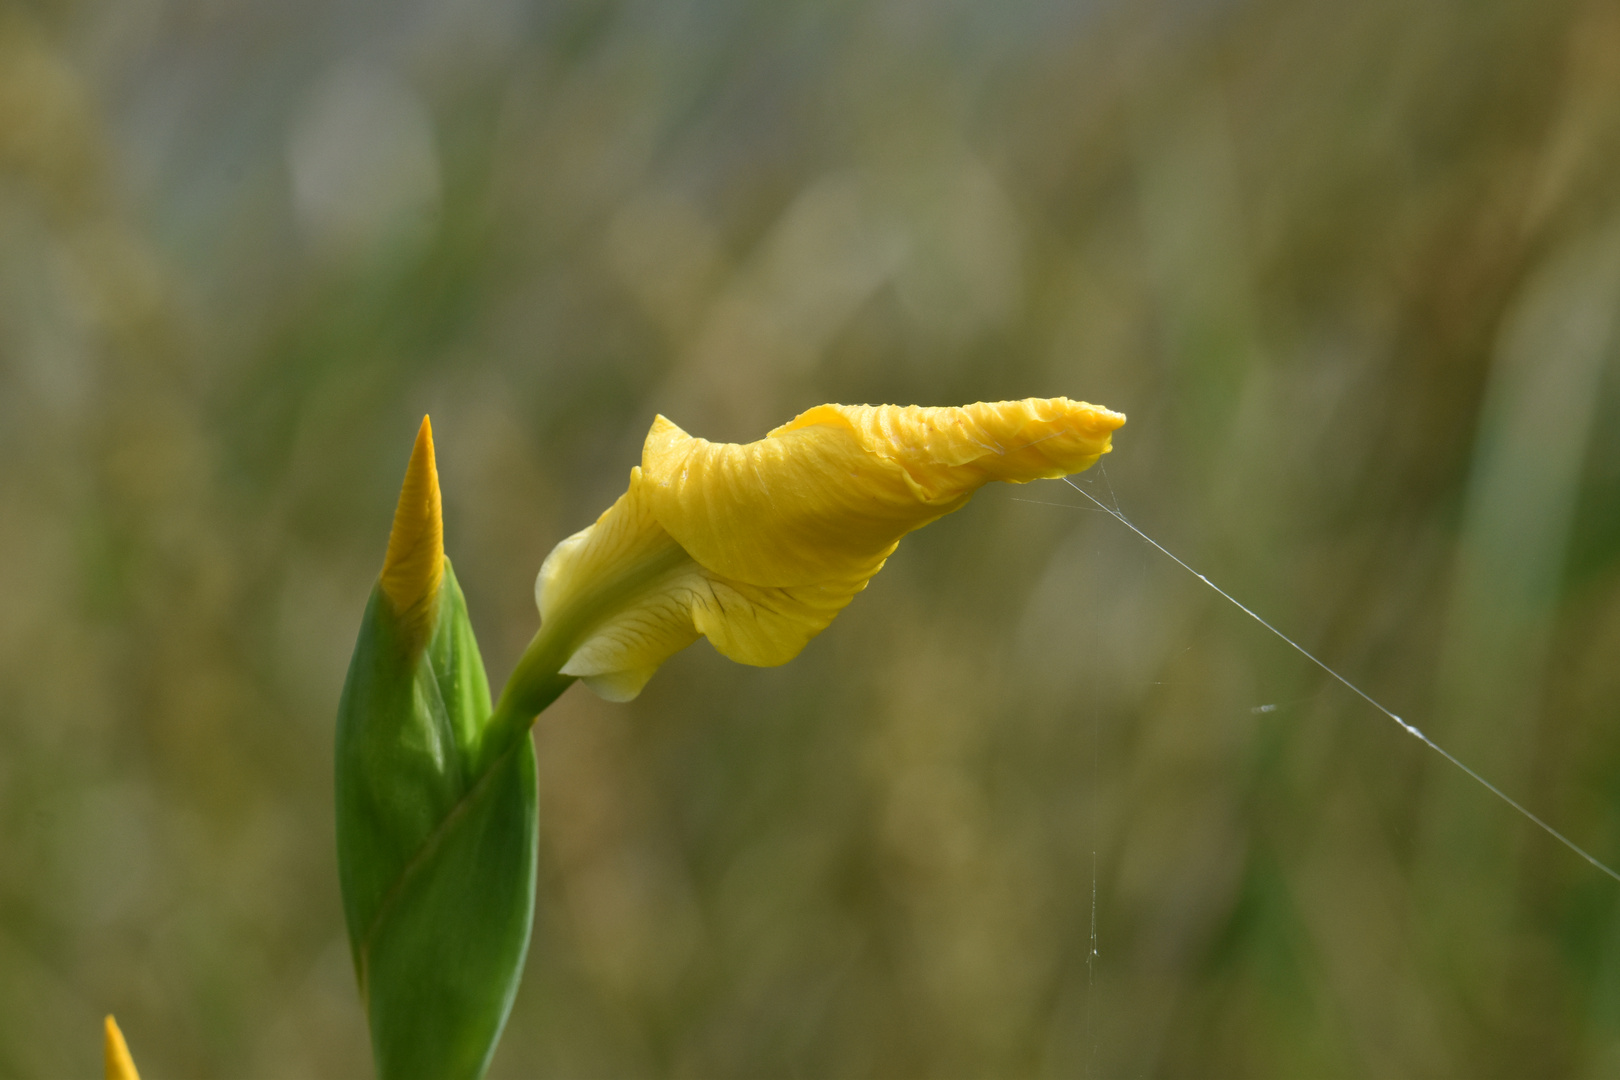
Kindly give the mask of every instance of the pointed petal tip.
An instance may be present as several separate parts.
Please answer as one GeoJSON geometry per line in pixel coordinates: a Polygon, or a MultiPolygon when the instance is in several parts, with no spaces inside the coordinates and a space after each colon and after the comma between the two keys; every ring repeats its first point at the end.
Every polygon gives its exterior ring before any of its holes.
{"type": "Polygon", "coordinates": [[[444,568],[442,509],[430,418],[425,415],[420,425],[400,493],[380,581],[383,592],[396,613],[413,621],[431,622],[444,568]]]}
{"type": "Polygon", "coordinates": [[[124,1038],[113,1016],[109,1014],[104,1019],[104,1051],[106,1080],[140,1080],[124,1038]]]}
{"type": "Polygon", "coordinates": [[[1123,426],[1127,421],[1126,414],[1101,406],[1093,406],[1092,408],[1102,424],[1113,430],[1123,426]]]}

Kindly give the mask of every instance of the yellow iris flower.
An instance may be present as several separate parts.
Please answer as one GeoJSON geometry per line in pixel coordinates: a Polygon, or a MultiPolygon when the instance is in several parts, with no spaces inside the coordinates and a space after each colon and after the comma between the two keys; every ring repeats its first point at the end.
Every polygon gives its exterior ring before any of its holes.
{"type": "Polygon", "coordinates": [[[542,567],[535,590],[543,624],[513,679],[521,697],[524,671],[577,677],[608,700],[631,700],[666,659],[703,635],[726,657],[767,667],[791,660],[868,583],[907,533],[963,506],[974,491],[993,479],[1018,483],[1082,472],[1111,449],[1111,433],[1125,422],[1125,416],[1084,402],[1055,397],[945,408],[822,405],[746,445],[715,443],[691,436],[660,415],[654,422],[626,492],[594,524],[557,545],[542,567]]]}

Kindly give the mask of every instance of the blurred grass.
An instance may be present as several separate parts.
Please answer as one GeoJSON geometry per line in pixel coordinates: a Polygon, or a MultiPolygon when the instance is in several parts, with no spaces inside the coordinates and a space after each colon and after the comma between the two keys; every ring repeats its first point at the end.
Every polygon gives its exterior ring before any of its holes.
{"type": "MultiPolygon", "coordinates": [[[[0,1075],[92,1075],[100,1014],[115,1011],[148,1075],[364,1076],[369,1055],[343,938],[331,843],[330,718],[417,419],[430,410],[440,439],[449,544],[496,680],[533,632],[532,578],[547,550],[618,495],[655,411],[708,438],[747,440],[819,401],[935,403],[1068,393],[1130,414],[1106,469],[1083,479],[1155,536],[1611,864],[1620,856],[1620,393],[1613,320],[1620,297],[1620,24],[1607,4],[1570,2],[1013,4],[309,3],[81,2],[0,8],[0,719],[0,1075]]],[[[542,784],[542,897],[531,966],[492,1076],[1605,1076],[1620,1068],[1620,909],[1614,887],[1059,484],[994,490],[912,539],[827,633],[781,670],[729,666],[702,644],[675,659],[630,707],[572,692],[536,725],[542,784]]]]}

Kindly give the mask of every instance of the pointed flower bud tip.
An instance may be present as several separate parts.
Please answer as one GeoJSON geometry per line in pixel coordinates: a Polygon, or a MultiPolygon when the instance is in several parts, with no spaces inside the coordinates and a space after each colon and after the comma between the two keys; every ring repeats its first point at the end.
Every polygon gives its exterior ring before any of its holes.
{"type": "Polygon", "coordinates": [[[107,1015],[104,1022],[105,1074],[106,1080],[140,1080],[124,1038],[113,1016],[107,1015]]]}
{"type": "Polygon", "coordinates": [[[430,419],[424,415],[400,493],[380,581],[382,591],[396,614],[410,623],[425,626],[432,624],[444,568],[441,498],[436,467],[430,419]]]}

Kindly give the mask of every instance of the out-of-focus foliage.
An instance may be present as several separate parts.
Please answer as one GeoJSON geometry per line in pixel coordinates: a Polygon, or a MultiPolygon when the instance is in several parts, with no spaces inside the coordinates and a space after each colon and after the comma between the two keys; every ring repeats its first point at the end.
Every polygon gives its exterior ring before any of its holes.
{"type": "MultiPolygon", "coordinates": [[[[329,760],[335,702],[417,419],[434,413],[451,550],[497,684],[534,629],[531,582],[544,554],[618,495],[655,411],[710,439],[748,440],[818,401],[945,403],[1067,393],[1129,413],[1105,475],[1128,514],[1602,858],[1620,860],[1620,186],[1620,23],[1609,4],[1552,0],[856,3],[87,0],[0,8],[0,882],[0,1075],[93,1075],[101,1015],[116,1011],[150,1076],[358,1076],[370,1068],[336,887],[329,760]]],[[[535,948],[491,1076],[1606,1076],[1620,1068],[1620,889],[1514,815],[1066,488],[1000,489],[906,542],[874,584],[788,667],[748,670],[690,648],[626,707],[571,690],[536,726],[542,829],[535,948]]]]}

